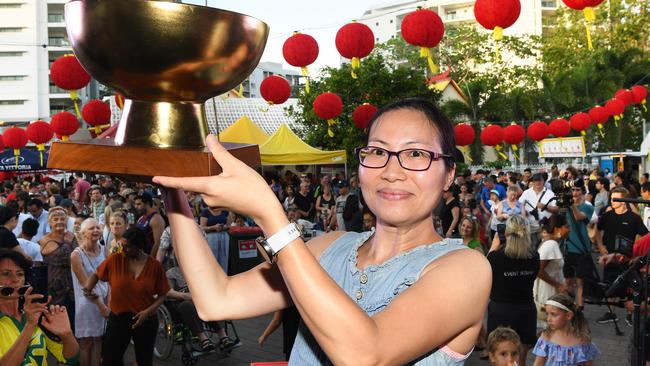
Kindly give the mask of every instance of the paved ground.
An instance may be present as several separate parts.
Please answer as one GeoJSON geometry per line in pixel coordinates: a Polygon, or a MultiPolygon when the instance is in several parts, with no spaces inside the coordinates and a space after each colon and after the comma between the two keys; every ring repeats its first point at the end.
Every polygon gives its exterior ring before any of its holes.
{"type": "MultiPolygon", "coordinates": [[[[280,328],[269,338],[263,349],[257,345],[257,338],[261,333],[270,319],[270,315],[248,320],[235,322],[237,330],[243,343],[242,347],[238,348],[228,357],[224,358],[216,354],[209,355],[199,359],[197,365],[220,365],[247,366],[253,361],[280,361],[284,359],[282,351],[282,332],[280,328]]],[[[630,365],[628,344],[631,338],[632,328],[627,326],[623,320],[625,313],[623,309],[617,308],[616,312],[620,320],[619,326],[625,335],[616,337],[613,324],[602,325],[595,323],[595,319],[602,315],[606,308],[587,304],[585,313],[590,323],[594,341],[604,355],[595,363],[599,365],[616,366],[630,365]]],[[[178,345],[169,359],[165,361],[156,360],[154,365],[182,365],[180,357],[180,349],[178,345]]],[[[465,365],[488,366],[487,362],[479,359],[479,352],[474,352],[465,365]]],[[[529,361],[528,365],[532,365],[533,358],[529,355],[529,361]]],[[[126,358],[132,359],[130,352],[126,358]]]]}

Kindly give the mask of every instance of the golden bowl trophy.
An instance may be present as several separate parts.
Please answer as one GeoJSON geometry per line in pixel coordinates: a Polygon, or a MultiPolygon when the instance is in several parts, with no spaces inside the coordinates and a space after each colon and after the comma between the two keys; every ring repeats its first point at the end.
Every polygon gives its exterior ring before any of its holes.
{"type": "MultiPolygon", "coordinates": [[[[73,0],[64,5],[67,33],[76,57],[90,75],[101,83],[112,87],[125,96],[123,113],[114,139],[97,139],[85,141],[54,142],[52,146],[47,168],[105,173],[148,179],[155,175],[182,176],[202,176],[218,174],[221,169],[212,158],[204,143],[208,130],[203,103],[210,98],[225,93],[239,85],[254,69],[261,58],[269,32],[268,26],[260,20],[242,14],[207,7],[153,0],[73,0]]],[[[261,164],[257,145],[224,144],[233,155],[253,167],[261,164]]]]}

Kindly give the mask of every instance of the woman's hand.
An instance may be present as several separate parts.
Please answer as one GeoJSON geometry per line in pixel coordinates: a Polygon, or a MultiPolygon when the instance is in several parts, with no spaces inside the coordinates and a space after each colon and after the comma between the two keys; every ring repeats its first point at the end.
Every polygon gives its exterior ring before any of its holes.
{"type": "MultiPolygon", "coordinates": [[[[41,315],[45,313],[47,309],[47,304],[35,301],[36,300],[41,299],[45,296],[41,294],[33,294],[33,287],[29,287],[25,293],[24,297],[25,301],[23,307],[23,311],[27,319],[27,323],[33,326],[38,324],[41,315]]],[[[48,297],[48,302],[51,301],[51,296],[48,297]]]]}
{"type": "Polygon", "coordinates": [[[55,305],[51,305],[46,311],[41,323],[45,328],[57,336],[62,337],[71,334],[72,332],[67,312],[65,306],[55,305]]]}
{"type": "Polygon", "coordinates": [[[143,324],[150,315],[148,309],[146,309],[142,311],[137,313],[133,318],[135,322],[132,326],[132,330],[138,327],[143,324]]]}
{"type": "MultiPolygon", "coordinates": [[[[262,225],[269,221],[278,221],[277,216],[284,217],[284,212],[281,205],[273,192],[260,175],[251,168],[230,154],[216,139],[213,135],[208,135],[206,143],[215,159],[222,169],[222,173],[216,176],[202,177],[163,177],[157,176],[153,178],[154,182],[163,186],[171,188],[177,188],[200,193],[208,207],[217,207],[252,217],[255,221],[262,225]]],[[[286,225],[286,218],[283,224],[275,229],[277,230],[286,225]]]]}

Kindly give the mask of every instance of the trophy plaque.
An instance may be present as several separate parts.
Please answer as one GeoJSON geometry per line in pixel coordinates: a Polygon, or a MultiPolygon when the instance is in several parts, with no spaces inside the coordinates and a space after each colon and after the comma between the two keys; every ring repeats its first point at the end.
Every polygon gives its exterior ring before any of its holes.
{"type": "MultiPolygon", "coordinates": [[[[205,145],[208,128],[203,104],[210,98],[225,93],[239,85],[254,69],[260,60],[268,37],[269,29],[265,23],[250,16],[214,8],[155,0],[72,0],[65,5],[65,17],[68,37],[77,58],[86,71],[96,80],[117,90],[125,97],[123,112],[114,138],[79,141],[56,142],[52,144],[47,168],[103,173],[148,180],[155,175],[178,176],[204,176],[218,174],[221,170],[205,145]]],[[[260,165],[258,145],[224,144],[228,151],[248,165],[255,167],[260,165]]]]}

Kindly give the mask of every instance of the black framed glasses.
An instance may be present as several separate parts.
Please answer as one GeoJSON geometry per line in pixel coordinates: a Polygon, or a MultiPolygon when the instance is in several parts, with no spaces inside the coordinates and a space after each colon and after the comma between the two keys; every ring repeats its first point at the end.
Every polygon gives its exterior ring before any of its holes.
{"type": "Polygon", "coordinates": [[[382,168],[386,166],[392,155],[396,156],[401,167],[407,170],[416,171],[423,171],[429,169],[432,161],[436,161],[442,158],[451,158],[451,156],[446,154],[420,149],[406,149],[398,151],[390,151],[382,148],[371,146],[367,146],[354,149],[361,165],[367,168],[382,168]]]}
{"type": "Polygon", "coordinates": [[[31,286],[27,285],[26,285],[16,288],[9,286],[0,286],[0,296],[7,297],[11,296],[14,294],[16,294],[21,297],[24,296],[27,290],[31,286]]]}

